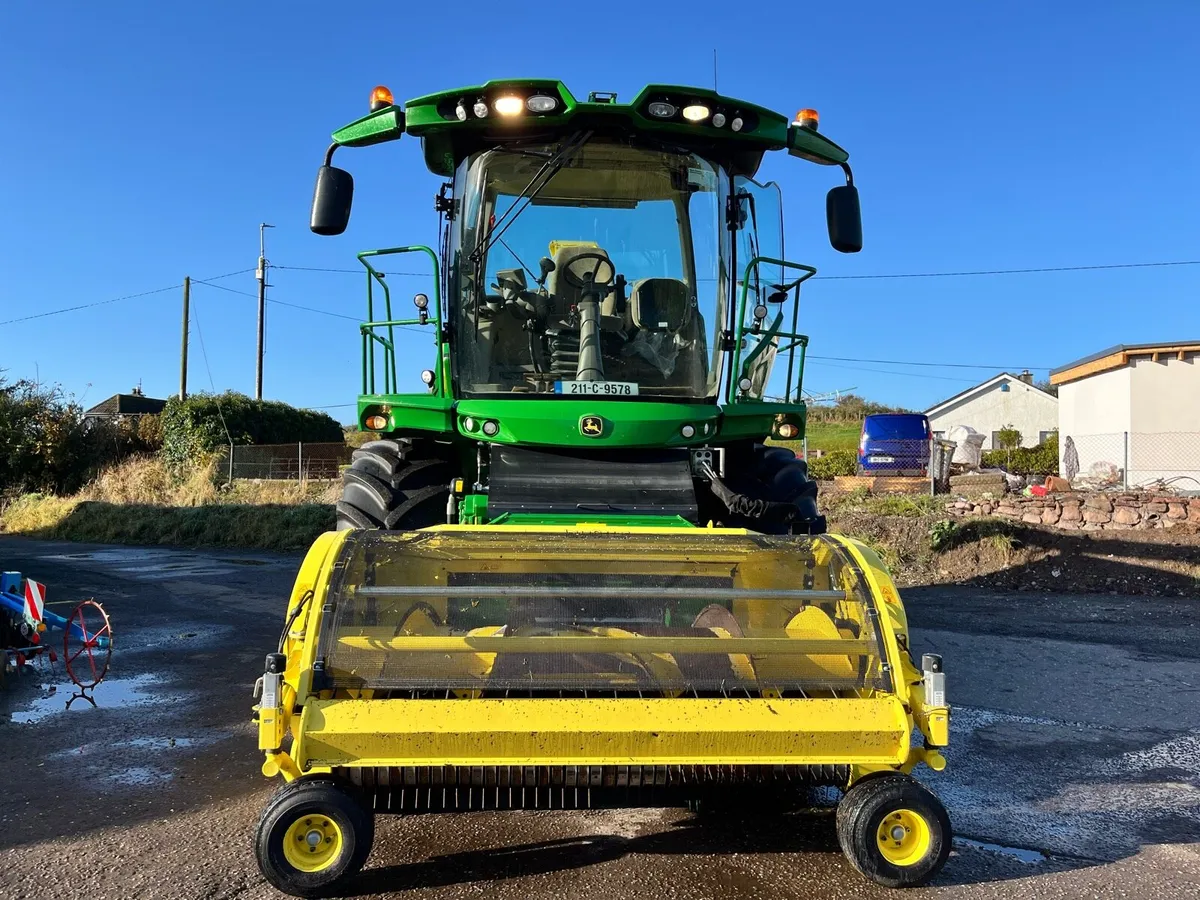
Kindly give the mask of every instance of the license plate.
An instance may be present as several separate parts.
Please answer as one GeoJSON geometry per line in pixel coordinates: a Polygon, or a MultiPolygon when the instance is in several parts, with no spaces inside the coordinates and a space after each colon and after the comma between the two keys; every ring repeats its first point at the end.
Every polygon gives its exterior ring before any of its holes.
{"type": "Polygon", "coordinates": [[[892,463],[896,460],[891,456],[874,455],[867,458],[870,463],[892,463]]]}
{"type": "Polygon", "coordinates": [[[559,394],[579,396],[638,396],[638,384],[625,382],[597,381],[557,381],[555,385],[555,392],[559,394]]]}

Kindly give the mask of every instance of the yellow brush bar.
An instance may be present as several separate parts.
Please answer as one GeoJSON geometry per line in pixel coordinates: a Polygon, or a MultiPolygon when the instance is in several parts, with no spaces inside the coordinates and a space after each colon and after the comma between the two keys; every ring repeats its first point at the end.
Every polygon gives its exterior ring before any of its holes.
{"type": "Polygon", "coordinates": [[[509,765],[877,764],[900,765],[909,755],[910,727],[902,704],[895,696],[866,699],[624,699],[328,700],[310,701],[304,708],[299,736],[292,754],[303,770],[342,766],[509,765]]]}

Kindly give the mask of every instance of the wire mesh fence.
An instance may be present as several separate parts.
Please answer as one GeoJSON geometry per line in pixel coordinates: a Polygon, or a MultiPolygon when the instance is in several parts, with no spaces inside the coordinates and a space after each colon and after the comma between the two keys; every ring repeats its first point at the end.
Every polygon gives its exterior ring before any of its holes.
{"type": "Polygon", "coordinates": [[[343,443],[290,443],[263,445],[231,445],[225,448],[221,468],[226,474],[229,481],[240,479],[285,480],[334,479],[340,476],[340,467],[348,465],[354,448],[343,443]]]}
{"type": "Polygon", "coordinates": [[[1200,432],[1165,432],[1149,433],[1131,431],[1105,434],[1064,434],[1059,447],[1059,472],[1076,486],[1097,488],[1112,487],[1132,488],[1165,485],[1181,490],[1200,490],[1200,432]]]}

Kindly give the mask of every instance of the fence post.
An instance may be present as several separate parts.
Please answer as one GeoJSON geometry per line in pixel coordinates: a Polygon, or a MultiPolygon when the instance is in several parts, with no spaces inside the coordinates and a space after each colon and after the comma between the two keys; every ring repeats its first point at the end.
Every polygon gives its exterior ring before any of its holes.
{"type": "Polygon", "coordinates": [[[297,458],[298,466],[298,483],[303,486],[304,478],[303,455],[303,441],[298,442],[298,454],[297,458]]]}
{"type": "Polygon", "coordinates": [[[1122,476],[1123,478],[1123,488],[1129,489],[1129,433],[1127,430],[1124,434],[1124,464],[1122,476]]]}
{"type": "Polygon", "coordinates": [[[228,484],[232,485],[234,469],[234,443],[231,441],[229,449],[228,478],[228,484]]]}
{"type": "Polygon", "coordinates": [[[807,465],[808,459],[808,438],[806,433],[802,440],[802,449],[803,457],[807,465]]]}
{"type": "Polygon", "coordinates": [[[937,472],[937,461],[935,457],[935,453],[937,449],[936,439],[931,438],[928,443],[928,468],[930,483],[930,497],[936,496],[937,472]]]}

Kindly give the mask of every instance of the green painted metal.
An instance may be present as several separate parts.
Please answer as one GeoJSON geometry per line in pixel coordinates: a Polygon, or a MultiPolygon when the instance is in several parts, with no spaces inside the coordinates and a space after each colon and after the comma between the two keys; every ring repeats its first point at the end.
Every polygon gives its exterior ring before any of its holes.
{"type": "Polygon", "coordinates": [[[559,526],[571,527],[586,523],[602,523],[607,527],[619,528],[636,527],[663,527],[696,528],[694,524],[678,516],[586,514],[544,514],[522,513],[504,513],[491,520],[488,524],[559,526]]]}
{"type": "Polygon", "coordinates": [[[358,420],[360,428],[367,431],[365,421],[368,416],[379,414],[389,417],[389,431],[407,433],[416,431],[447,434],[454,432],[454,402],[452,398],[431,393],[418,394],[376,394],[361,395],[358,399],[358,420]]]}
{"type": "Polygon", "coordinates": [[[384,350],[382,394],[395,393],[398,389],[395,352],[395,328],[402,326],[428,327],[432,329],[435,347],[439,349],[434,360],[436,376],[433,392],[442,397],[449,396],[449,366],[448,355],[440,350],[446,347],[442,322],[440,274],[437,254],[425,244],[363,251],[356,256],[366,270],[367,280],[368,320],[360,325],[363,348],[363,370],[362,393],[376,393],[375,372],[375,348],[378,343],[384,350]],[[422,322],[420,318],[394,319],[390,290],[384,274],[371,265],[369,257],[422,252],[432,260],[433,306],[426,321],[422,322]],[[375,320],[374,288],[377,283],[383,290],[385,309],[383,320],[375,320]],[[386,338],[376,332],[381,328],[387,328],[386,338]]]}
{"type": "Polygon", "coordinates": [[[332,137],[335,144],[350,147],[363,147],[398,139],[405,133],[405,114],[398,106],[389,106],[370,114],[334,132],[332,137]]]}
{"type": "MultiPolygon", "coordinates": [[[[673,143],[719,155],[751,153],[738,161],[742,174],[753,175],[763,151],[788,149],[790,139],[788,118],[761,106],[723,95],[709,89],[675,85],[648,84],[629,104],[577,100],[561,81],[538,79],[506,79],[410,99],[405,106],[407,133],[422,138],[427,167],[437,175],[451,176],[458,161],[470,153],[531,131],[564,133],[584,127],[600,127],[669,137],[673,143]],[[460,101],[468,108],[481,99],[490,104],[507,92],[526,99],[532,92],[556,96],[561,107],[552,114],[524,114],[507,120],[493,113],[481,120],[472,115],[460,122],[454,111],[460,101]],[[693,123],[677,118],[663,121],[646,113],[648,104],[662,98],[681,108],[694,102],[724,113],[729,121],[739,114],[748,124],[738,133],[727,126],[717,129],[708,122],[693,123]]],[[[821,151],[843,154],[840,159],[820,159],[828,163],[843,161],[846,155],[834,143],[822,140],[805,142],[802,147],[815,156],[821,151]]]]}
{"type": "Polygon", "coordinates": [[[498,443],[602,449],[606,447],[682,447],[710,442],[718,432],[720,411],[715,404],[561,398],[544,396],[538,399],[466,399],[457,401],[456,411],[458,431],[466,437],[483,440],[482,424],[489,420],[498,422],[499,432],[485,439],[498,443]],[[603,422],[603,432],[598,436],[584,435],[580,421],[586,416],[599,416],[603,422]],[[683,437],[680,430],[686,424],[692,424],[696,434],[690,439],[683,437]],[[469,418],[475,421],[475,431],[469,430],[464,422],[469,418]]]}
{"type": "Polygon", "coordinates": [[[476,525],[488,523],[487,514],[487,494],[467,494],[462,499],[459,505],[459,523],[464,524],[472,524],[476,525]]]}
{"type": "MultiPolygon", "coordinates": [[[[734,298],[732,373],[723,396],[704,401],[582,399],[547,396],[456,400],[451,365],[451,338],[443,321],[441,271],[437,254],[428,246],[403,246],[360,252],[368,287],[367,320],[360,325],[363,349],[362,392],[357,403],[360,427],[368,415],[387,415],[389,433],[426,433],[457,440],[465,455],[475,441],[578,448],[681,447],[765,439],[784,423],[796,424],[803,435],[807,409],[799,399],[808,337],[798,333],[798,284],[788,331],[782,309],[763,330],[756,350],[744,352],[751,271],[760,263],[802,271],[801,283],[816,272],[812,267],[763,256],[747,264],[740,298],[734,298]],[[389,284],[374,257],[421,252],[431,260],[434,289],[427,321],[395,314],[389,284]],[[396,328],[427,326],[435,348],[433,390],[412,394],[399,392],[396,352],[396,328]],[[737,382],[768,345],[789,358],[784,403],[738,396],[737,382]],[[583,416],[600,416],[604,428],[598,437],[583,433],[583,416]],[[491,419],[499,424],[497,435],[484,435],[481,425],[491,419]],[[696,429],[692,438],[684,438],[680,429],[688,423],[696,429]],[[467,418],[474,420],[474,431],[466,427],[467,418]]],[[[599,132],[656,136],[720,164],[731,174],[753,176],[764,152],[779,150],[826,166],[847,163],[848,152],[817,132],[788,122],[788,118],[765,108],[703,88],[659,84],[647,85],[630,103],[575,97],[561,81],[550,79],[508,79],[427,95],[368,114],[333,133],[338,146],[361,147],[397,139],[406,133],[420,138],[429,170],[447,177],[468,153],[536,135],[545,141],[587,129],[599,132]],[[557,97],[559,108],[549,115],[523,111],[520,116],[458,119],[454,109],[460,100],[472,106],[479,98],[490,104],[508,92],[524,98],[537,92],[557,97]],[[703,123],[653,118],[646,108],[657,99],[678,106],[700,103],[731,118],[739,114],[748,125],[740,132],[703,123]]],[[[466,494],[459,503],[460,522],[487,522],[487,495],[466,494]]],[[[681,518],[645,517],[599,517],[612,524],[692,527],[681,518]]],[[[576,524],[578,517],[508,515],[502,520],[532,524],[576,524]]]]}
{"type": "Polygon", "coordinates": [[[788,352],[789,360],[785,397],[789,402],[793,396],[792,383],[795,348],[800,347],[800,362],[795,385],[795,397],[800,398],[803,379],[804,358],[809,338],[796,332],[799,304],[799,290],[802,283],[815,275],[817,271],[814,267],[779,259],[764,257],[755,257],[746,265],[742,281],[743,286],[736,313],[736,329],[734,339],[734,353],[732,371],[737,375],[728,382],[726,399],[730,403],[748,402],[738,395],[737,382],[747,374],[756,357],[774,343],[779,353],[788,352]],[[762,333],[762,338],[755,350],[744,359],[742,355],[745,336],[750,333],[746,323],[746,318],[751,274],[756,267],[765,264],[798,270],[804,273],[793,286],[797,295],[793,301],[792,331],[788,332],[781,331],[783,319],[782,310],[777,314],[770,327],[762,333]],[[778,346],[779,339],[792,341],[782,347],[778,346]]]}
{"type": "Polygon", "coordinates": [[[838,165],[848,162],[849,156],[848,152],[816,131],[796,125],[790,125],[787,134],[787,144],[790,154],[822,165],[838,165]]]}
{"type": "Polygon", "coordinates": [[[743,440],[760,440],[772,434],[776,424],[790,422],[799,426],[799,436],[804,436],[807,408],[803,402],[782,403],[754,400],[724,406],[720,435],[722,443],[743,440]]]}

